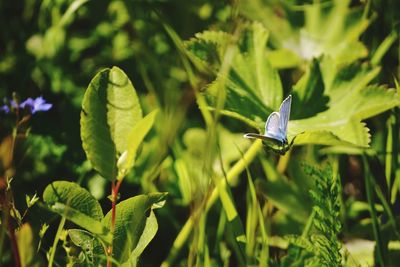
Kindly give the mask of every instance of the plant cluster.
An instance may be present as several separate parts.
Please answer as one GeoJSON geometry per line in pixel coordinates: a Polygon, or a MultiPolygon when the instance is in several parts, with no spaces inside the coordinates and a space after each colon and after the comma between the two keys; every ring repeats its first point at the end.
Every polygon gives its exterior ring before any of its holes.
{"type": "Polygon", "coordinates": [[[345,0],[301,1],[251,0],[226,3],[208,1],[142,1],[34,0],[20,2],[4,1],[0,3],[0,20],[4,26],[0,35],[0,141],[0,266],[344,266],[395,266],[399,257],[400,123],[400,89],[399,22],[398,3],[394,0],[349,1],[345,0]],[[275,120],[285,117],[282,122],[265,123],[272,113],[275,120]],[[258,137],[263,140],[243,138],[245,133],[258,137]],[[268,134],[275,130],[279,135],[268,134]]]}

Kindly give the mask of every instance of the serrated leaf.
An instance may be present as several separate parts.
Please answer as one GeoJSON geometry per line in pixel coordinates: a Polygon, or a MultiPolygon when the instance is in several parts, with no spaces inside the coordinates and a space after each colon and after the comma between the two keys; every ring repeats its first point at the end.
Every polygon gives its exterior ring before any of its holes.
{"type": "Polygon", "coordinates": [[[117,160],[124,151],[128,150],[128,135],[132,130],[136,124],[142,117],[142,113],[136,92],[129,79],[123,71],[116,67],[110,69],[106,69],[98,73],[89,84],[82,103],[81,120],[81,136],[84,150],[94,169],[98,171],[102,176],[110,180],[115,179],[117,174],[117,160]]]}
{"type": "Polygon", "coordinates": [[[48,204],[52,211],[53,211],[73,222],[109,243],[111,242],[111,235],[107,228],[102,225],[101,222],[103,215],[101,207],[95,198],[86,190],[75,183],[64,181],[56,181],[47,186],[43,194],[43,200],[48,204]]]}
{"type": "MultiPolygon", "coordinates": [[[[267,57],[266,45],[268,40],[268,32],[260,23],[250,23],[245,25],[239,40],[234,48],[234,54],[227,82],[225,110],[243,115],[254,120],[263,120],[274,108],[278,108],[282,99],[282,85],[278,73],[270,64],[267,57]]],[[[227,40],[235,38],[233,36],[216,32],[214,34],[208,33],[203,35],[197,35],[202,38],[191,39],[187,49],[201,60],[210,60],[210,64],[215,65],[215,69],[218,69],[224,56],[227,40]],[[197,47],[206,42],[209,38],[212,45],[201,51],[207,54],[206,56],[200,56],[197,47]],[[216,36],[224,37],[226,38],[210,38],[216,36]]],[[[220,89],[217,79],[206,88],[206,94],[209,106],[213,107],[216,98],[220,89]]]]}
{"type": "MultiPolygon", "coordinates": [[[[167,193],[152,193],[145,195],[141,195],[130,198],[119,203],[116,207],[116,217],[113,241],[113,250],[114,252],[113,257],[123,263],[129,260],[130,255],[136,249],[141,237],[146,232],[146,222],[156,204],[164,201],[166,197],[167,193]]],[[[106,215],[102,221],[102,224],[109,229],[111,229],[111,211],[106,214],[106,215]]]]}
{"type": "Polygon", "coordinates": [[[190,60],[196,60],[203,64],[210,66],[215,70],[219,63],[219,59],[222,55],[223,49],[226,45],[227,41],[231,38],[230,34],[222,31],[203,31],[205,32],[196,33],[194,38],[192,38],[184,43],[185,48],[194,56],[190,60]]]}
{"type": "MultiPolygon", "coordinates": [[[[369,24],[371,19],[365,16],[363,10],[359,8],[351,8],[349,1],[334,1],[302,5],[301,10],[293,11],[293,6],[285,2],[277,2],[273,4],[266,2],[255,0],[251,0],[241,3],[239,9],[242,14],[252,20],[260,21],[271,33],[271,39],[275,47],[282,49],[288,49],[294,52],[304,60],[311,60],[322,55],[327,55],[332,56],[335,60],[336,64],[347,64],[364,57],[368,56],[368,51],[364,45],[358,40],[369,24]],[[299,25],[299,16],[303,17],[304,21],[304,25],[299,25]]],[[[301,64],[302,60],[297,63],[301,64]]]]}

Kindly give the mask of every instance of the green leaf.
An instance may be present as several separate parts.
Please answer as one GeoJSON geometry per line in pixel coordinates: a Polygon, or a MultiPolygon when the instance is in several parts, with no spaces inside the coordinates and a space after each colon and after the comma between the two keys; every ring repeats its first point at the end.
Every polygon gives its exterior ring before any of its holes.
{"type": "Polygon", "coordinates": [[[290,216],[294,219],[298,221],[303,223],[307,220],[310,210],[308,203],[296,188],[294,184],[288,182],[281,178],[273,181],[256,180],[255,184],[258,190],[263,194],[277,207],[285,213],[290,216]],[[282,198],[283,194],[286,197],[282,198]]]}
{"type": "Polygon", "coordinates": [[[330,104],[329,110],[320,113],[313,117],[296,121],[290,121],[288,126],[290,134],[295,135],[299,134],[296,140],[296,144],[305,144],[310,143],[319,144],[338,145],[342,144],[349,145],[355,145],[363,147],[367,147],[370,142],[370,137],[369,130],[361,120],[369,118],[381,113],[392,108],[400,105],[400,99],[396,94],[395,90],[385,88],[377,86],[369,86],[355,92],[349,91],[341,100],[330,104]]]}
{"type": "Polygon", "coordinates": [[[37,257],[37,252],[35,248],[37,245],[34,239],[34,235],[32,229],[32,228],[29,224],[25,223],[15,232],[16,241],[18,246],[18,250],[19,254],[21,267],[29,267],[27,266],[34,267],[43,266],[43,263],[40,262],[40,257],[37,257]]]}
{"type": "Polygon", "coordinates": [[[134,126],[126,137],[127,141],[127,150],[124,151],[121,156],[117,163],[119,171],[118,175],[118,179],[122,179],[129,169],[133,166],[137,151],[140,145],[145,137],[152,127],[154,123],[158,110],[154,110],[142,119],[137,122],[135,126],[134,126]],[[126,158],[123,158],[125,152],[126,154],[126,158]]]}
{"type": "Polygon", "coordinates": [[[100,88],[97,90],[106,90],[107,96],[107,122],[109,126],[111,137],[115,145],[117,153],[121,154],[129,148],[129,142],[127,136],[132,133],[133,130],[136,125],[142,118],[142,112],[136,91],[131,82],[124,72],[120,69],[114,66],[106,75],[108,79],[108,83],[106,88],[100,88]]]}
{"type": "Polygon", "coordinates": [[[64,181],[56,181],[47,186],[43,194],[43,199],[49,206],[51,210],[65,217],[69,220],[99,237],[110,244],[111,240],[111,235],[106,227],[105,227],[100,223],[103,218],[103,213],[100,205],[94,197],[86,190],[75,183],[64,181]]]}
{"type": "Polygon", "coordinates": [[[284,48],[280,49],[268,51],[267,51],[266,55],[272,66],[273,67],[277,69],[280,69],[293,68],[297,66],[301,63],[301,58],[294,52],[288,49],[284,48]]]}
{"type": "Polygon", "coordinates": [[[84,230],[78,229],[69,229],[68,234],[72,242],[77,246],[81,248],[83,252],[86,257],[86,261],[91,264],[97,263],[97,267],[99,265],[104,264],[105,253],[103,248],[96,238],[89,232],[84,230]]]}
{"type": "MultiPolygon", "coordinates": [[[[339,68],[333,65],[332,59],[326,57],[319,65],[316,60],[312,62],[309,69],[294,87],[291,119],[288,126],[288,134],[289,140],[296,136],[295,144],[343,145],[348,146],[368,147],[370,140],[369,130],[361,120],[372,117],[392,108],[400,105],[400,99],[395,90],[375,85],[368,86],[369,82],[376,77],[379,72],[379,68],[372,68],[364,64],[354,64],[339,68]],[[296,120],[292,118],[303,118],[296,120]]],[[[264,123],[255,121],[248,122],[252,117],[243,119],[244,113],[239,110],[240,114],[233,114],[229,112],[220,113],[240,120],[252,126],[258,125],[257,129],[261,129],[264,123]]]]}
{"type": "Polygon", "coordinates": [[[302,106],[306,106],[308,108],[300,109],[301,108],[294,109],[290,116],[293,119],[298,119],[310,117],[314,115],[327,109],[327,105],[329,98],[323,95],[324,93],[324,84],[322,75],[320,70],[318,60],[313,60],[309,67],[307,71],[296,84],[293,89],[293,98],[292,105],[296,107],[302,106]]]}
{"type": "Polygon", "coordinates": [[[156,217],[153,211],[152,210],[149,217],[147,217],[145,227],[136,246],[136,247],[131,253],[127,262],[125,262],[122,266],[136,267],[139,259],[139,257],[150,242],[154,237],[155,236],[158,229],[158,225],[156,217]]]}
{"type": "MultiPolygon", "coordinates": [[[[227,83],[226,95],[225,110],[230,112],[239,114],[245,117],[258,120],[264,120],[273,109],[279,108],[283,95],[282,85],[278,73],[271,65],[268,59],[267,54],[266,47],[268,39],[268,32],[259,22],[245,25],[238,42],[234,49],[234,55],[230,67],[230,71],[227,83]]],[[[227,40],[236,38],[226,33],[217,32],[213,33],[207,31],[206,33],[198,35],[187,43],[187,49],[201,60],[209,60],[211,65],[216,69],[216,73],[224,56],[227,40]],[[207,49],[201,49],[206,44],[213,44],[207,46],[207,49]]],[[[206,93],[209,105],[213,107],[219,88],[217,80],[208,86],[206,93]]]]}
{"type": "MultiPolygon", "coordinates": [[[[368,26],[371,20],[365,16],[365,11],[359,8],[350,8],[350,1],[330,1],[318,3],[302,5],[300,9],[284,1],[271,3],[267,1],[250,0],[240,4],[240,12],[249,19],[259,21],[270,31],[272,44],[279,49],[288,49],[294,52],[301,58],[308,61],[323,55],[328,55],[334,58],[335,64],[347,64],[364,57],[368,56],[368,51],[364,45],[359,41],[361,35],[368,26]],[[298,22],[301,16],[301,23],[298,22]]],[[[298,66],[304,61],[298,60],[298,66]]]]}
{"type": "MultiPolygon", "coordinates": [[[[113,249],[114,253],[113,257],[121,263],[128,261],[133,252],[133,257],[138,257],[137,253],[144,248],[137,245],[148,245],[148,240],[151,235],[152,231],[151,229],[146,229],[147,221],[151,213],[152,209],[162,207],[165,201],[167,193],[153,193],[145,195],[141,195],[130,198],[119,203],[116,207],[116,217],[113,241],[113,249]],[[141,238],[145,234],[144,240],[139,243],[141,238]]],[[[102,224],[109,229],[111,229],[111,211],[109,211],[102,221],[102,224]]],[[[154,227],[150,220],[148,227],[154,227]]]]}
{"type": "Polygon", "coordinates": [[[84,150],[93,167],[104,177],[110,180],[115,179],[117,174],[117,160],[129,147],[129,140],[128,136],[142,117],[142,113],[136,92],[129,79],[123,71],[116,67],[110,69],[106,69],[98,73],[90,83],[83,99],[81,115],[81,136],[84,150]]]}

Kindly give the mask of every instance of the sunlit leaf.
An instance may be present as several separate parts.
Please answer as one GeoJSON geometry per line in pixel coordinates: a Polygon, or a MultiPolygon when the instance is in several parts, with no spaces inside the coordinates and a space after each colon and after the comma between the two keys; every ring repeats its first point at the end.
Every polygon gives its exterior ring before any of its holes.
{"type": "Polygon", "coordinates": [[[72,182],[62,181],[56,181],[47,186],[43,194],[43,199],[53,211],[61,215],[95,235],[100,237],[107,242],[111,242],[111,235],[108,230],[100,223],[103,218],[103,213],[100,205],[97,201],[87,190],[72,182]]]}
{"type": "Polygon", "coordinates": [[[136,124],[125,137],[126,139],[126,158],[120,160],[122,161],[117,162],[118,170],[119,168],[119,172],[118,179],[123,178],[127,171],[133,166],[137,151],[140,145],[145,137],[152,127],[154,123],[157,114],[157,110],[155,110],[136,123],[136,124]]]}
{"type": "MultiPolygon", "coordinates": [[[[278,109],[282,100],[283,94],[281,82],[278,73],[271,65],[268,60],[266,52],[266,46],[268,39],[268,33],[263,26],[257,23],[252,23],[245,26],[238,42],[234,49],[234,54],[227,83],[225,109],[230,112],[237,113],[253,120],[263,120],[274,109],[278,109]]],[[[202,60],[212,57],[216,57],[220,60],[214,60],[216,68],[219,67],[218,63],[223,59],[227,40],[235,38],[225,34],[225,39],[219,38],[210,38],[215,35],[209,34],[198,35],[187,43],[187,49],[202,60]],[[199,51],[199,45],[204,44],[212,43],[212,45],[200,51],[206,55],[202,56],[199,51]]],[[[206,91],[207,98],[210,106],[214,106],[214,101],[218,94],[219,87],[217,81],[209,85],[206,91]]],[[[218,36],[223,36],[219,32],[218,36]]]]}
{"type": "MultiPolygon", "coordinates": [[[[81,117],[81,136],[84,150],[93,167],[104,177],[110,180],[115,179],[118,173],[117,166],[117,160],[123,153],[129,149],[129,140],[128,136],[133,130],[135,126],[142,118],[142,111],[135,90],[126,74],[116,66],[111,69],[106,69],[98,73],[90,83],[83,99],[81,117]]],[[[125,167],[132,167],[132,162],[125,167]]]]}
{"type": "MultiPolygon", "coordinates": [[[[148,219],[151,214],[152,209],[161,207],[165,200],[167,193],[151,193],[153,194],[139,195],[125,200],[116,205],[116,210],[115,229],[113,233],[113,257],[122,263],[123,263],[129,260],[132,254],[134,258],[137,258],[144,248],[149,242],[154,235],[154,221],[151,218],[148,223],[148,219]],[[153,228],[153,229],[146,229],[146,227],[153,228]],[[145,235],[142,240],[141,241],[142,235],[145,235]],[[138,247],[138,243],[141,247],[138,247]]],[[[112,213],[110,210],[106,215],[102,221],[102,224],[109,229],[111,229],[111,221],[112,213]]]]}
{"type": "Polygon", "coordinates": [[[368,52],[364,44],[359,41],[361,35],[369,25],[371,19],[366,16],[362,8],[350,8],[350,1],[345,0],[341,1],[328,1],[302,5],[301,9],[285,2],[277,2],[273,6],[267,1],[252,0],[241,3],[240,8],[241,13],[250,19],[260,21],[271,33],[271,39],[275,47],[291,50],[304,60],[308,61],[323,55],[327,55],[332,56],[337,64],[344,64],[353,62],[358,59],[367,56],[368,52]],[[300,24],[299,17],[303,18],[300,24]]]}

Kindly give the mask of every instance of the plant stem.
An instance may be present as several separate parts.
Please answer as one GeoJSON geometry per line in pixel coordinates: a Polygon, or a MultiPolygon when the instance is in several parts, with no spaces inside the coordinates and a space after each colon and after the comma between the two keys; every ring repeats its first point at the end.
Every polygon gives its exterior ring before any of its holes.
{"type": "MultiPolygon", "coordinates": [[[[8,221],[8,229],[12,246],[12,248],[14,259],[14,263],[16,267],[20,267],[21,265],[19,251],[17,241],[15,235],[14,229],[12,223],[9,216],[8,221]]],[[[9,207],[7,210],[8,214],[10,212],[9,207]]]]}
{"type": "Polygon", "coordinates": [[[59,224],[59,226],[57,230],[56,236],[55,236],[51,250],[51,253],[49,258],[48,267],[52,267],[54,260],[57,244],[60,237],[66,221],[66,218],[67,217],[63,216],[59,224]]]}
{"type": "MultiPolygon", "coordinates": [[[[117,180],[116,184],[115,181],[112,181],[112,187],[111,191],[112,199],[112,210],[111,229],[111,233],[114,234],[116,219],[116,205],[118,198],[118,194],[120,186],[122,182],[122,180],[117,180]]],[[[109,257],[112,256],[113,250],[113,244],[111,243],[107,250],[107,267],[111,267],[112,265],[111,261],[109,257]]]]}
{"type": "Polygon", "coordinates": [[[376,249],[377,261],[379,262],[379,266],[385,266],[383,250],[383,246],[380,234],[378,220],[376,212],[374,205],[373,193],[372,184],[369,167],[367,159],[365,155],[363,155],[364,170],[365,186],[366,193],[369,206],[370,213],[372,222],[373,233],[376,241],[376,249]]]}
{"type": "MultiPolygon", "coordinates": [[[[231,168],[227,174],[227,179],[221,179],[221,186],[226,187],[226,181],[230,182],[240,174],[246,167],[256,156],[259,151],[262,147],[262,143],[260,140],[256,140],[246,152],[242,158],[231,168]]],[[[173,266],[173,263],[176,257],[191,233],[192,233],[194,219],[192,214],[188,219],[178,235],[175,240],[168,256],[166,260],[162,263],[161,267],[166,267],[173,266]]],[[[215,203],[218,198],[219,191],[217,187],[215,187],[212,192],[206,204],[205,209],[206,213],[215,203]]]]}
{"type": "Polygon", "coordinates": [[[308,219],[302,234],[302,237],[305,238],[308,236],[310,231],[313,224],[314,218],[316,213],[314,208],[313,210],[312,208],[312,212],[309,218],[308,219]]]}

